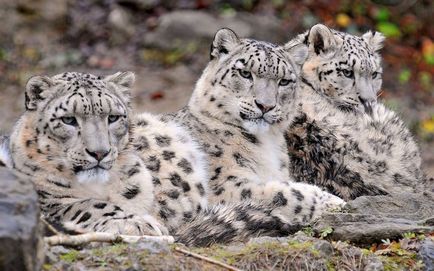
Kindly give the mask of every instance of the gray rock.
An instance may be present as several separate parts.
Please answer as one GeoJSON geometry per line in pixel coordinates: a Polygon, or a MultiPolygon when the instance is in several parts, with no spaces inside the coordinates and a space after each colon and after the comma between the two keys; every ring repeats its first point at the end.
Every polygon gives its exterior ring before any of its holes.
{"type": "Polygon", "coordinates": [[[172,49],[186,46],[194,42],[205,47],[208,47],[215,34],[220,28],[227,27],[232,29],[241,37],[247,37],[274,42],[283,42],[289,40],[290,34],[285,32],[281,23],[278,19],[268,16],[260,16],[243,13],[238,13],[234,16],[223,16],[217,17],[201,11],[187,10],[176,11],[162,15],[159,19],[158,25],[154,31],[146,33],[143,40],[145,46],[156,47],[164,49],[172,49]]]}
{"type": "Polygon", "coordinates": [[[279,237],[261,236],[263,237],[259,237],[251,238],[248,243],[248,244],[259,245],[266,243],[276,242],[279,243],[286,243],[292,238],[288,237],[279,237]]]}
{"type": "Polygon", "coordinates": [[[410,232],[430,232],[434,231],[434,211],[432,207],[434,203],[430,194],[418,195],[403,193],[392,197],[386,196],[377,196],[361,197],[353,201],[349,202],[345,209],[348,213],[326,213],[317,221],[313,227],[315,231],[319,232],[328,227],[333,227],[333,232],[329,235],[332,239],[339,240],[345,240],[356,243],[363,244],[370,244],[381,241],[383,239],[393,239],[402,237],[403,233],[410,232]]]}
{"type": "Polygon", "coordinates": [[[136,244],[135,243],[135,247],[139,249],[140,251],[142,250],[146,250],[151,253],[166,253],[170,251],[168,243],[163,241],[159,242],[157,241],[141,241],[136,244]]]}
{"type": "Polygon", "coordinates": [[[42,224],[40,224],[36,193],[31,182],[22,178],[18,178],[5,168],[0,168],[0,259],[0,270],[40,270],[43,260],[42,224]]]}
{"type": "Polygon", "coordinates": [[[332,256],[334,251],[333,248],[333,247],[330,242],[324,240],[318,239],[314,241],[314,248],[319,251],[320,255],[325,258],[328,258],[332,256]]]}
{"type": "Polygon", "coordinates": [[[348,203],[345,209],[352,213],[368,214],[373,215],[401,218],[412,220],[423,220],[434,216],[434,196],[428,192],[423,194],[403,193],[390,196],[362,196],[348,203]]]}
{"type": "Polygon", "coordinates": [[[135,26],[132,21],[131,14],[124,9],[119,6],[115,6],[110,12],[108,18],[109,25],[111,30],[110,38],[114,44],[119,44],[128,40],[134,35],[135,31],[135,26]]]}
{"type": "Polygon", "coordinates": [[[365,264],[366,264],[363,270],[366,271],[380,271],[384,270],[384,266],[382,262],[377,256],[371,255],[365,259],[365,264]]]}
{"type": "Polygon", "coordinates": [[[430,270],[430,271],[434,270],[434,241],[430,239],[425,239],[427,240],[424,240],[419,250],[418,257],[418,258],[422,260],[424,264],[425,270],[430,270]]]}

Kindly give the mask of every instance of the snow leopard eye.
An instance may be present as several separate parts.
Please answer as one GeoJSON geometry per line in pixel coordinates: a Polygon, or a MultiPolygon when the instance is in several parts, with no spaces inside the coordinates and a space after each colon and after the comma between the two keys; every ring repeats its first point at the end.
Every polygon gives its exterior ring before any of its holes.
{"type": "Polygon", "coordinates": [[[295,81],[290,79],[281,79],[279,82],[279,86],[286,86],[290,84],[291,83],[295,83],[295,81]]]}
{"type": "Polygon", "coordinates": [[[62,117],[61,119],[64,124],[73,126],[77,126],[77,121],[75,117],[62,117]]]}
{"type": "Polygon", "coordinates": [[[348,78],[354,78],[354,72],[351,70],[342,70],[344,76],[348,78]]]}
{"type": "Polygon", "coordinates": [[[120,116],[118,115],[110,115],[109,114],[108,119],[109,124],[113,123],[119,120],[120,116]]]}
{"type": "Polygon", "coordinates": [[[373,72],[372,75],[372,79],[374,79],[378,76],[378,72],[373,72]]]}
{"type": "Polygon", "coordinates": [[[240,69],[239,72],[242,77],[248,79],[252,79],[252,75],[251,72],[244,70],[240,69]]]}

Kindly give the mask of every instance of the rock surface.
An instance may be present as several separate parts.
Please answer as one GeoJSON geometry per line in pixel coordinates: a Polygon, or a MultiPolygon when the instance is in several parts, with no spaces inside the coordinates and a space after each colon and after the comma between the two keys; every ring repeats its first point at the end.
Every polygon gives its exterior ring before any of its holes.
{"type": "Polygon", "coordinates": [[[356,243],[363,244],[370,244],[387,239],[396,239],[401,237],[404,233],[408,232],[425,233],[434,231],[434,202],[431,194],[427,193],[420,195],[405,193],[392,196],[369,196],[357,198],[356,200],[349,202],[345,209],[346,213],[327,213],[322,216],[314,226],[314,230],[319,232],[328,227],[332,227],[333,231],[330,235],[331,238],[337,240],[345,240],[356,243]]]}
{"type": "Polygon", "coordinates": [[[32,184],[28,181],[17,177],[4,167],[0,167],[0,258],[0,270],[6,270],[10,271],[17,270],[40,270],[43,259],[42,227],[39,221],[39,214],[37,202],[37,196],[32,184]]]}
{"type": "Polygon", "coordinates": [[[425,266],[425,270],[434,270],[434,241],[429,239],[426,239],[422,244],[419,250],[418,256],[421,259],[425,266]]]}
{"type": "Polygon", "coordinates": [[[220,28],[227,27],[233,30],[241,37],[246,37],[280,43],[288,41],[290,37],[290,33],[285,32],[279,20],[273,17],[261,16],[255,16],[245,13],[238,13],[234,16],[214,16],[208,13],[197,11],[185,10],[183,11],[176,11],[162,15],[159,19],[158,25],[154,31],[146,33],[143,40],[145,46],[156,47],[166,49],[173,49],[185,46],[193,42],[199,44],[208,46],[215,34],[220,28]]]}

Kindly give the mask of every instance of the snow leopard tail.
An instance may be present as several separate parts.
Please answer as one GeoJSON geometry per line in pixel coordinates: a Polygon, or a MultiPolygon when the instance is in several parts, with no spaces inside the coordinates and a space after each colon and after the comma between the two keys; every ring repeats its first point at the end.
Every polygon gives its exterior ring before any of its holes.
{"type": "Polygon", "coordinates": [[[184,224],[175,234],[175,239],[179,242],[189,246],[201,246],[199,247],[209,246],[215,243],[223,244],[238,241],[246,241],[251,238],[261,235],[274,236],[286,236],[301,229],[303,225],[297,224],[291,224],[286,222],[277,216],[272,214],[274,208],[265,204],[250,202],[242,202],[234,204],[219,204],[211,207],[199,214],[189,222],[184,224]]]}

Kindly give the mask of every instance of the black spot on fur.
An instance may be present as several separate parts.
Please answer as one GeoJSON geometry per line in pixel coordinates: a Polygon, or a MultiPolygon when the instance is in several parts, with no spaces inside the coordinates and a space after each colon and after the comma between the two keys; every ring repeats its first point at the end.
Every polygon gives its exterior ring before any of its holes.
{"type": "Polygon", "coordinates": [[[301,205],[297,205],[294,210],[295,215],[296,214],[299,214],[302,210],[302,206],[301,205]]]}
{"type": "Polygon", "coordinates": [[[182,184],[183,192],[187,192],[191,190],[191,188],[189,184],[190,183],[185,182],[182,182],[182,184]]]}
{"type": "Polygon", "coordinates": [[[214,171],[215,173],[211,178],[210,180],[215,180],[219,178],[217,177],[219,177],[221,173],[222,167],[216,167],[214,171]]]}
{"type": "Polygon", "coordinates": [[[136,164],[131,168],[127,171],[128,178],[129,177],[131,177],[136,174],[140,173],[139,166],[140,168],[140,164],[138,163],[136,164]]]}
{"type": "Polygon", "coordinates": [[[108,205],[105,203],[96,203],[95,205],[94,203],[94,208],[99,209],[103,209],[108,205]]]}
{"type": "Polygon", "coordinates": [[[139,120],[137,123],[138,126],[147,126],[148,124],[149,123],[145,120],[139,120]]]}
{"type": "Polygon", "coordinates": [[[223,153],[223,148],[217,145],[214,145],[212,148],[210,147],[206,149],[207,153],[214,157],[221,157],[221,156],[223,153]]]}
{"type": "Polygon", "coordinates": [[[159,178],[154,176],[152,178],[152,183],[155,185],[161,185],[161,182],[159,178]]]}
{"type": "Polygon", "coordinates": [[[183,158],[182,157],[181,161],[178,162],[177,165],[179,167],[183,170],[184,173],[189,174],[193,172],[193,169],[191,164],[187,159],[183,158]]]}
{"type": "Polygon", "coordinates": [[[118,213],[114,212],[107,212],[109,213],[105,213],[102,215],[106,217],[109,216],[114,216],[118,213]]]}
{"type": "Polygon", "coordinates": [[[244,137],[245,138],[250,142],[254,144],[258,144],[259,142],[255,135],[242,131],[244,132],[241,132],[241,133],[244,137]]]}
{"type": "Polygon", "coordinates": [[[273,200],[273,204],[278,207],[287,205],[287,200],[283,194],[282,192],[278,192],[274,197],[273,200]]]}
{"type": "Polygon", "coordinates": [[[156,136],[155,139],[158,146],[163,147],[167,147],[169,146],[171,142],[171,138],[166,136],[156,136]]]}
{"type": "Polygon", "coordinates": [[[63,165],[60,165],[56,166],[56,168],[59,172],[63,172],[64,168],[64,166],[63,165]]]}
{"type": "Polygon", "coordinates": [[[91,218],[91,214],[89,212],[85,212],[77,222],[77,224],[85,222],[91,218]]]}
{"type": "Polygon", "coordinates": [[[223,187],[216,187],[218,188],[214,189],[214,194],[217,195],[217,196],[222,194],[225,190],[223,187]]]}
{"type": "Polygon", "coordinates": [[[192,218],[192,212],[184,212],[183,215],[183,221],[186,222],[190,221],[192,218]]]}
{"type": "Polygon", "coordinates": [[[177,199],[178,198],[180,194],[179,191],[176,190],[176,189],[172,189],[174,190],[171,190],[165,193],[169,196],[169,197],[173,199],[177,199]]]}
{"type": "Polygon", "coordinates": [[[247,199],[251,198],[252,194],[251,190],[249,189],[243,189],[241,192],[241,199],[247,199]]]}
{"type": "Polygon", "coordinates": [[[166,207],[168,206],[163,206],[160,210],[159,214],[162,219],[166,221],[169,220],[167,219],[173,217],[176,213],[173,209],[166,207]]]}
{"type": "Polygon", "coordinates": [[[175,158],[175,152],[171,151],[164,150],[162,154],[163,155],[163,159],[167,161],[171,161],[171,159],[175,158]]]}
{"type": "Polygon", "coordinates": [[[53,184],[59,187],[66,188],[71,188],[70,184],[66,183],[68,184],[66,184],[59,182],[49,179],[47,179],[48,182],[53,184]]]}
{"type": "Polygon", "coordinates": [[[295,196],[298,201],[302,201],[304,200],[304,196],[303,195],[300,191],[293,188],[294,189],[291,189],[292,194],[295,196]]]}
{"type": "Polygon", "coordinates": [[[137,196],[138,193],[140,193],[140,187],[136,185],[132,185],[131,187],[127,188],[126,189],[121,195],[127,199],[131,199],[137,196]]]}
{"type": "Polygon", "coordinates": [[[181,187],[182,178],[181,177],[178,173],[175,172],[171,174],[170,175],[169,179],[173,186],[180,187],[181,187]]]}
{"type": "Polygon", "coordinates": [[[233,158],[234,157],[237,164],[241,167],[247,167],[248,161],[248,160],[243,157],[240,153],[236,152],[233,154],[233,158]]]}
{"type": "Polygon", "coordinates": [[[133,144],[133,147],[137,150],[139,151],[144,150],[149,148],[149,144],[148,140],[145,136],[141,136],[137,138],[133,144]]]}
{"type": "Polygon", "coordinates": [[[161,163],[159,159],[155,156],[150,156],[145,162],[146,167],[150,170],[154,172],[158,172],[160,169],[160,163],[161,163]]]}
{"type": "Polygon", "coordinates": [[[82,212],[81,210],[78,210],[71,219],[71,221],[75,220],[82,212]]]}
{"type": "Polygon", "coordinates": [[[204,196],[205,194],[205,190],[202,184],[203,183],[200,183],[196,184],[196,186],[199,192],[200,196],[204,196]]]}

